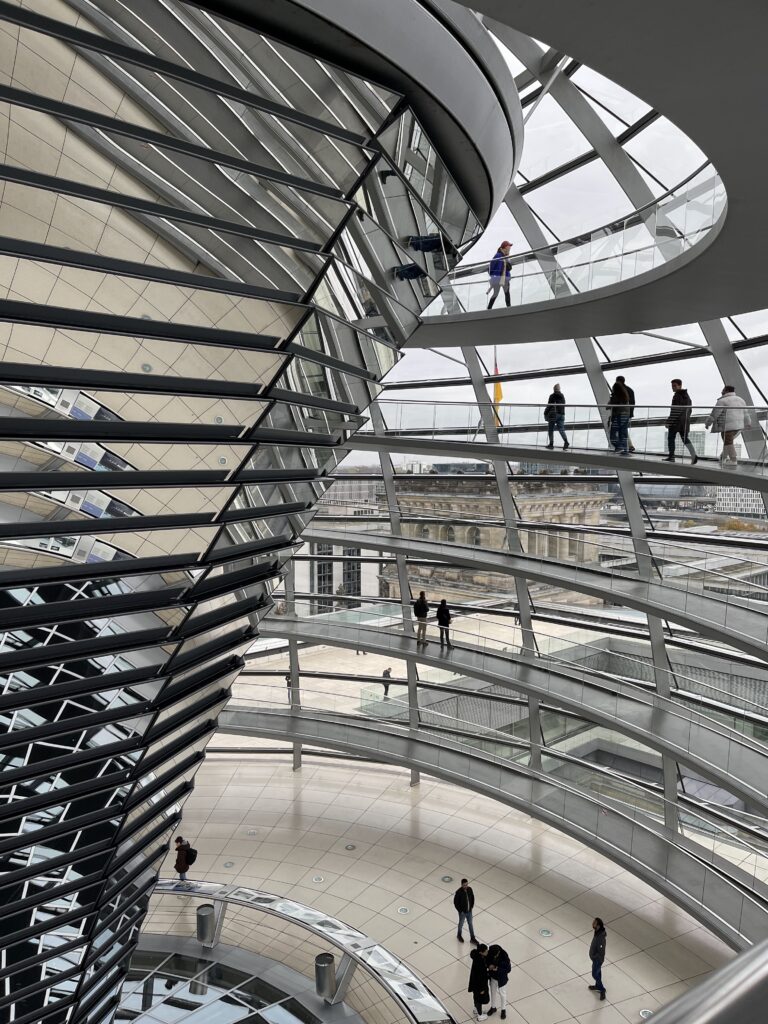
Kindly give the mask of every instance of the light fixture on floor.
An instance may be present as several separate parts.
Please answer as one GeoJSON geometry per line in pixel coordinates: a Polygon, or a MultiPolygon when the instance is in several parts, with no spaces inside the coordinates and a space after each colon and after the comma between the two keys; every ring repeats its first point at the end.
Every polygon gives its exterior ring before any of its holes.
{"type": "Polygon", "coordinates": [[[312,879],[314,883],[315,882],[319,883],[324,881],[324,876],[320,875],[314,875],[312,879]]]}
{"type": "Polygon", "coordinates": [[[397,910],[398,914],[405,915],[409,914],[409,908],[408,908],[404,906],[400,906],[397,910]]]}
{"type": "Polygon", "coordinates": [[[552,937],[553,934],[551,930],[547,928],[539,928],[539,934],[543,937],[552,937]]]}
{"type": "Polygon", "coordinates": [[[447,875],[443,875],[441,879],[444,883],[449,883],[453,881],[453,876],[447,875]]]}
{"type": "Polygon", "coordinates": [[[639,1016],[643,1019],[648,1019],[654,1015],[654,1011],[648,1008],[639,1010],[639,1016]]]}
{"type": "Polygon", "coordinates": [[[348,844],[345,846],[345,850],[350,851],[357,849],[355,844],[348,844]]]}

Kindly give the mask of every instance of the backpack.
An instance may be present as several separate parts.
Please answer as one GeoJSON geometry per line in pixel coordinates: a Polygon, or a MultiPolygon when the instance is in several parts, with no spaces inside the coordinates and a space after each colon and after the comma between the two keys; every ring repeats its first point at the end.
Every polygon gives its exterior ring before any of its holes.
{"type": "Polygon", "coordinates": [[[190,846],[187,852],[187,862],[189,866],[193,865],[197,859],[198,851],[190,846]]]}

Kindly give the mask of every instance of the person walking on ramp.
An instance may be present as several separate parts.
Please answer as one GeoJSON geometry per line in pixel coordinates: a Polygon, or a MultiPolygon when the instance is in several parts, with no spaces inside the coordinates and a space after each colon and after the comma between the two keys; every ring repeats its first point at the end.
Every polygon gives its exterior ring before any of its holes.
{"type": "Polygon", "coordinates": [[[675,463],[676,438],[678,434],[691,456],[691,464],[696,465],[698,458],[695,449],[689,438],[692,404],[689,394],[683,387],[681,379],[672,379],[671,384],[673,396],[668,417],[666,422],[668,455],[663,461],[675,463]]]}
{"type": "Polygon", "coordinates": [[[511,242],[504,240],[489,263],[489,286],[487,290],[491,295],[486,309],[492,309],[500,290],[504,289],[505,305],[510,308],[510,287],[511,269],[508,258],[511,248],[511,242]]]}

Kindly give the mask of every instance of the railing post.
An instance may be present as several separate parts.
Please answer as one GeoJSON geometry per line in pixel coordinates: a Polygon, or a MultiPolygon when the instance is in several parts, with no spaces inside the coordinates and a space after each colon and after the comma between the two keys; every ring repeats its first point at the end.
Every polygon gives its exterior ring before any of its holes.
{"type": "Polygon", "coordinates": [[[336,973],[336,990],[334,995],[330,1002],[331,1005],[335,1005],[344,999],[357,966],[356,962],[349,954],[345,953],[342,958],[336,973]]]}

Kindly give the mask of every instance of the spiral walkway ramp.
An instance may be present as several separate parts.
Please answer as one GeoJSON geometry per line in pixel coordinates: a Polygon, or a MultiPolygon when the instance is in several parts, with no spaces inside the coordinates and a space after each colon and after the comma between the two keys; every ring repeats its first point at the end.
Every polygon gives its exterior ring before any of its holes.
{"type": "Polygon", "coordinates": [[[762,181],[761,68],[766,11],[748,3],[741,25],[722,4],[647,5],[633,13],[605,3],[391,0],[379,6],[334,0],[143,0],[0,0],[0,554],[3,781],[1,1019],[18,1024],[110,1024],[158,874],[211,737],[290,742],[297,770],[308,750],[370,758],[467,787],[539,818],[635,873],[740,952],[768,935],[768,507],[765,376],[768,317],[762,258],[768,210],[762,181]],[[513,243],[502,264],[510,282],[493,303],[489,263],[503,238],[513,243]],[[416,632],[413,603],[425,591],[427,640],[416,632]],[[668,383],[681,377],[688,403],[680,413],[668,383]],[[725,386],[737,400],[737,414],[716,403],[725,386]],[[330,648],[339,661],[330,678],[320,656],[330,648]],[[392,663],[366,672],[366,653],[392,663]],[[618,374],[633,391],[610,391],[618,374]]]}

